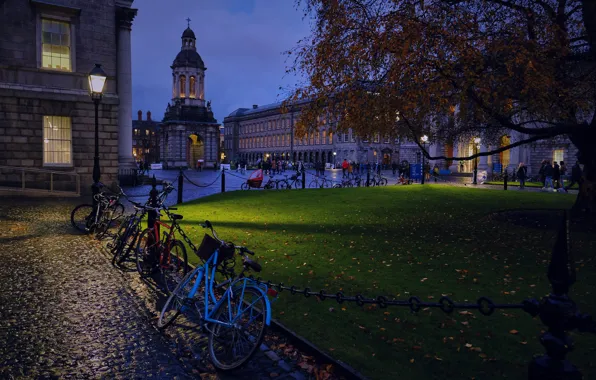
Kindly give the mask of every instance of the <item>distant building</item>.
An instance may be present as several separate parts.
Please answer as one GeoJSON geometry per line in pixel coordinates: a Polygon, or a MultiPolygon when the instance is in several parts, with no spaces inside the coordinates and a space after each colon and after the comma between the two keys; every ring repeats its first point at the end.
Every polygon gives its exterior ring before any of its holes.
{"type": "Polygon", "coordinates": [[[166,167],[170,168],[179,167],[196,167],[199,161],[203,167],[213,167],[218,161],[220,133],[220,125],[214,117],[210,102],[205,102],[205,75],[206,67],[196,48],[196,35],[189,26],[183,33],[181,38],[182,42],[181,50],[175,58],[171,67],[172,71],[172,100],[168,105],[161,126],[160,137],[161,157],[166,167]]]}
{"type": "Polygon", "coordinates": [[[96,63],[100,63],[108,75],[106,88],[99,110],[99,148],[102,182],[116,180],[119,167],[132,167],[134,161],[132,153],[132,116],[131,57],[131,24],[138,10],[131,8],[133,0],[98,1],[78,0],[0,0],[0,165],[24,168],[48,169],[81,174],[82,191],[86,191],[91,181],[94,152],[94,106],[89,94],[87,75],[96,63]]]}
{"type": "Polygon", "coordinates": [[[367,163],[379,163],[389,165],[399,157],[399,145],[397,141],[376,135],[367,140],[358,137],[350,131],[340,134],[334,134],[332,126],[328,120],[321,119],[319,130],[301,138],[295,136],[294,127],[299,115],[299,107],[287,113],[282,113],[282,102],[261,106],[255,105],[251,108],[241,108],[234,111],[224,119],[225,134],[224,143],[224,148],[230,160],[244,160],[253,163],[260,159],[274,157],[292,161],[300,161],[312,163],[317,162],[339,164],[345,159],[352,162],[367,163]]]}
{"type": "Polygon", "coordinates": [[[141,161],[150,163],[156,163],[160,161],[159,139],[160,127],[160,122],[152,120],[150,111],[147,111],[145,120],[143,120],[143,113],[139,109],[137,120],[133,120],[133,155],[136,161],[141,161]]]}

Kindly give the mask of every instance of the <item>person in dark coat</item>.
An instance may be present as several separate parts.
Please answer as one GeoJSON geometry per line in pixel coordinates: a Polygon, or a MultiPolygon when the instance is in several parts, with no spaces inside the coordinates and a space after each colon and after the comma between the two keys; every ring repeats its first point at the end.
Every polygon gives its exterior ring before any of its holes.
{"type": "Polygon", "coordinates": [[[582,171],[579,163],[578,160],[572,168],[571,173],[571,180],[568,185],[564,188],[566,192],[569,188],[570,188],[577,183],[581,186],[582,180],[582,171]]]}
{"type": "Polygon", "coordinates": [[[543,172],[544,178],[545,178],[544,183],[545,183],[544,187],[547,189],[553,189],[553,180],[554,170],[550,162],[551,161],[545,161],[545,164],[543,172]]]}
{"type": "Polygon", "coordinates": [[[524,189],[525,187],[525,183],[527,175],[527,168],[522,161],[521,163],[520,161],[516,174],[520,184],[520,189],[524,189]]]}
{"type": "Polygon", "coordinates": [[[554,188],[557,189],[560,187],[560,168],[557,162],[555,161],[553,164],[553,174],[554,188]]]}

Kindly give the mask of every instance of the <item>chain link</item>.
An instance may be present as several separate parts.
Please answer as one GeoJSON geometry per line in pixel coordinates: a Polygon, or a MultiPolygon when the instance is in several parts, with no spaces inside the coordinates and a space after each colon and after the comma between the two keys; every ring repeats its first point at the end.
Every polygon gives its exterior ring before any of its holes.
{"type": "Polygon", "coordinates": [[[207,185],[200,185],[195,183],[187,177],[185,173],[183,171],[182,174],[183,178],[185,179],[191,184],[195,186],[200,188],[204,188],[209,187],[216,183],[217,181],[220,177],[222,172],[220,170],[220,172],[216,178],[215,177],[214,181],[207,185]]]}
{"type": "Polygon", "coordinates": [[[411,296],[407,300],[389,299],[387,297],[380,295],[375,298],[367,298],[360,294],[353,296],[347,296],[341,291],[334,294],[330,293],[323,289],[317,292],[312,290],[308,287],[301,289],[295,286],[286,286],[282,283],[276,284],[251,275],[248,277],[255,281],[258,285],[265,284],[271,288],[276,289],[280,292],[287,290],[293,295],[301,295],[307,298],[314,296],[322,301],[327,299],[334,300],[339,304],[346,302],[355,302],[358,306],[371,305],[377,305],[381,308],[386,308],[390,306],[394,306],[409,307],[412,312],[417,312],[424,308],[438,308],[448,315],[457,309],[462,309],[477,310],[482,314],[486,316],[493,314],[496,309],[522,309],[529,312],[533,305],[531,300],[525,300],[521,303],[513,304],[497,304],[487,297],[481,297],[474,303],[456,303],[447,296],[442,296],[438,302],[425,302],[416,296],[411,296]]]}

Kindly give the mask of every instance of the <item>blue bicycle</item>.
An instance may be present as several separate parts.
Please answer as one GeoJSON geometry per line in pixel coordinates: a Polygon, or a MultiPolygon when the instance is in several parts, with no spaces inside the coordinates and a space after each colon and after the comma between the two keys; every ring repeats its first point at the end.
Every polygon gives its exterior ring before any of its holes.
{"type": "Polygon", "coordinates": [[[206,221],[203,227],[210,229],[213,237],[206,234],[197,253],[205,262],[186,275],[170,295],[161,312],[158,322],[158,328],[164,328],[171,324],[181,313],[192,313],[199,316],[200,326],[209,334],[208,345],[209,354],[215,367],[225,371],[237,368],[247,362],[260,345],[265,334],[266,326],[270,325],[271,310],[269,296],[276,297],[277,292],[244,276],[244,272],[251,269],[256,272],[261,271],[261,266],[247,257],[247,254],[255,255],[245,247],[226,243],[218,238],[210,222],[206,221]],[[237,276],[231,275],[225,282],[215,285],[216,271],[221,264],[232,260],[236,251],[242,256],[243,271],[237,276]],[[227,287],[219,301],[214,292],[214,284],[216,288],[227,287]]]}

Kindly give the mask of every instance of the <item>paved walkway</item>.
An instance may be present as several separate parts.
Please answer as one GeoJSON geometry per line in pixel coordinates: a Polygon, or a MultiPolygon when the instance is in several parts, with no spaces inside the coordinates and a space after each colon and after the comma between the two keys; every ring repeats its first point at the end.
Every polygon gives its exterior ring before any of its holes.
{"type": "MultiPolygon", "coordinates": [[[[224,376],[215,374],[203,350],[206,339],[183,317],[177,325],[162,332],[155,328],[158,313],[164,301],[164,296],[139,278],[136,273],[125,273],[111,266],[109,257],[102,244],[86,236],[74,233],[68,221],[74,200],[41,200],[3,198],[0,204],[0,378],[150,378],[183,379],[187,378],[256,379],[275,377],[279,379],[303,379],[309,376],[298,369],[303,354],[293,351],[289,357],[271,350],[266,343],[244,368],[224,376]]],[[[265,342],[283,342],[284,338],[269,333],[265,342]]]]}

